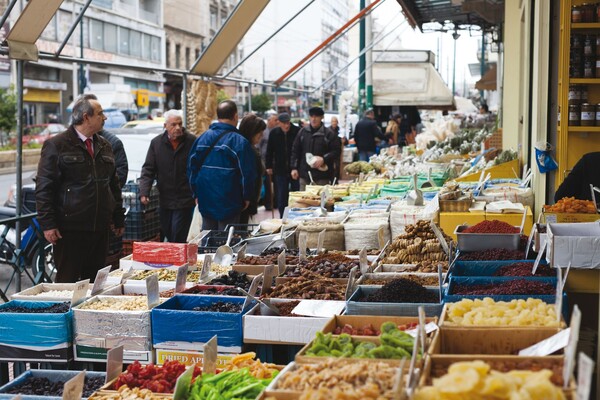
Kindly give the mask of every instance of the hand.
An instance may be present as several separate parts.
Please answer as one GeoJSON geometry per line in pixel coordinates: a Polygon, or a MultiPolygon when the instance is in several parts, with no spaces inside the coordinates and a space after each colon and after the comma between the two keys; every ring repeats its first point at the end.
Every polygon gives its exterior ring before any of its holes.
{"type": "Polygon", "coordinates": [[[273,170],[271,169],[266,169],[266,171],[267,175],[271,175],[273,174],[273,170]]]}
{"type": "Polygon", "coordinates": [[[247,200],[246,199],[243,203],[243,206],[242,211],[246,210],[249,206],[250,202],[247,200]]]}
{"type": "Polygon", "coordinates": [[[299,176],[298,171],[299,170],[295,169],[291,171],[291,175],[292,179],[297,180],[299,176]]]}
{"type": "Polygon", "coordinates": [[[52,244],[55,245],[59,239],[63,238],[62,237],[58,229],[52,229],[44,231],[44,236],[47,241],[52,244]]]}
{"type": "Polygon", "coordinates": [[[118,228],[116,228],[112,227],[112,230],[115,236],[117,237],[121,237],[124,233],[125,229],[124,227],[118,228]]]}
{"type": "Polygon", "coordinates": [[[317,168],[321,167],[324,163],[324,161],[323,157],[317,156],[316,155],[313,159],[313,168],[317,168]]]}
{"type": "Polygon", "coordinates": [[[144,196],[140,196],[140,201],[144,206],[148,205],[150,200],[149,199],[148,197],[144,196]]]}

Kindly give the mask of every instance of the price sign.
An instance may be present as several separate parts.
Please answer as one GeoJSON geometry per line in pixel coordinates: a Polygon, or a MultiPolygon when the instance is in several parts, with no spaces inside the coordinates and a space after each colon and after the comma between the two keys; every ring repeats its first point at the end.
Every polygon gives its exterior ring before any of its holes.
{"type": "Polygon", "coordinates": [[[286,267],[286,251],[284,250],[278,255],[277,259],[278,267],[278,271],[279,275],[283,275],[285,273],[286,267]]]}
{"type": "Polygon", "coordinates": [[[93,296],[97,295],[99,293],[104,290],[106,282],[107,279],[111,269],[111,266],[106,266],[108,267],[103,268],[98,271],[94,281],[94,283],[91,294],[93,296]]]}
{"type": "Polygon", "coordinates": [[[146,278],[147,298],[148,309],[151,309],[160,303],[159,291],[158,274],[153,274],[146,278]]]}
{"type": "Polygon", "coordinates": [[[176,280],[175,293],[180,293],[184,291],[186,283],[187,277],[188,268],[187,265],[182,265],[184,266],[179,267],[177,271],[176,280]]]}
{"type": "Polygon", "coordinates": [[[86,298],[89,287],[89,279],[88,279],[77,282],[75,285],[71,301],[71,307],[73,307],[80,303],[86,298]]]}
{"type": "Polygon", "coordinates": [[[200,281],[202,281],[208,278],[210,271],[210,270],[212,263],[212,257],[209,255],[205,255],[201,272],[200,281]]]}
{"type": "Polygon", "coordinates": [[[62,398],[65,400],[78,400],[82,398],[84,382],[85,378],[86,371],[84,370],[79,373],[74,377],[68,381],[64,385],[63,394],[62,398]]]}
{"type": "Polygon", "coordinates": [[[180,375],[176,382],[174,390],[174,400],[187,400],[195,366],[191,364],[182,375],[180,375]]]}
{"type": "Polygon", "coordinates": [[[215,374],[216,372],[217,351],[218,347],[217,342],[217,336],[215,335],[204,345],[203,358],[203,372],[209,374],[215,374]]]}
{"type": "Polygon", "coordinates": [[[107,359],[106,376],[105,383],[108,383],[117,378],[123,370],[123,345],[108,350],[107,355],[107,359]]]}

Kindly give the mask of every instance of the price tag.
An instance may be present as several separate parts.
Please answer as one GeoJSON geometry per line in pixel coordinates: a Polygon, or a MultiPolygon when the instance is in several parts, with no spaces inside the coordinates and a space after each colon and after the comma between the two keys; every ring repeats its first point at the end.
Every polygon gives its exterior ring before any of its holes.
{"type": "Polygon", "coordinates": [[[111,269],[111,266],[106,266],[108,267],[103,268],[98,271],[94,281],[94,283],[91,294],[93,296],[97,295],[99,293],[104,290],[105,284],[111,269]]]}
{"type": "Polygon", "coordinates": [[[562,302],[563,294],[563,287],[562,270],[559,268],[557,268],[557,283],[555,297],[555,311],[558,323],[561,319],[562,302]]]}
{"type": "Polygon", "coordinates": [[[528,239],[525,251],[525,259],[528,259],[528,257],[532,242],[534,237],[537,230],[537,224],[534,224],[533,228],[532,228],[529,236],[528,239]]]}
{"type": "Polygon", "coordinates": [[[367,252],[365,247],[363,247],[359,253],[359,261],[360,271],[362,275],[368,273],[369,266],[367,256],[367,252]]]}
{"type": "Polygon", "coordinates": [[[270,292],[270,290],[273,285],[273,281],[274,279],[277,275],[277,271],[275,266],[274,265],[270,265],[265,267],[264,272],[264,276],[263,283],[261,291],[261,295],[264,295],[270,292]]]}
{"type": "Polygon", "coordinates": [[[419,340],[415,338],[413,345],[412,354],[409,367],[409,374],[406,387],[409,389],[412,387],[413,383],[413,379],[415,379],[414,373],[416,364],[416,360],[418,352],[418,346],[419,340]]]}
{"type": "Polygon", "coordinates": [[[210,270],[212,263],[212,257],[209,255],[205,255],[202,267],[200,279],[202,281],[208,278],[210,271],[210,270]]]}
{"type": "Polygon", "coordinates": [[[320,254],[323,250],[324,241],[325,239],[326,229],[324,229],[318,234],[317,247],[317,254],[320,254]]]}
{"type": "Polygon", "coordinates": [[[195,366],[191,364],[182,375],[180,375],[176,382],[174,390],[174,400],[187,400],[195,366]]]}
{"type": "Polygon", "coordinates": [[[426,314],[423,306],[419,306],[418,309],[419,326],[423,327],[420,332],[421,347],[423,350],[423,352],[425,352],[426,346],[426,314]]]}
{"type": "Polygon", "coordinates": [[[346,301],[347,300],[353,295],[355,284],[355,278],[358,271],[357,272],[357,267],[353,267],[350,272],[349,274],[347,286],[345,294],[346,301]]]}
{"type": "Polygon", "coordinates": [[[299,237],[299,259],[302,260],[306,260],[307,237],[306,233],[301,233],[299,237]]]}
{"type": "Polygon", "coordinates": [[[379,249],[382,250],[386,245],[385,234],[385,230],[388,228],[385,226],[380,226],[378,229],[377,233],[378,243],[379,249]]]}
{"type": "Polygon", "coordinates": [[[108,383],[119,376],[119,375],[123,370],[123,345],[116,347],[108,350],[107,355],[107,359],[106,376],[105,383],[108,383]]]}
{"type": "Polygon", "coordinates": [[[439,241],[444,251],[448,255],[448,259],[450,259],[450,250],[447,242],[442,233],[435,223],[436,222],[430,221],[430,226],[435,235],[439,241]]]}
{"type": "Polygon", "coordinates": [[[584,353],[580,351],[578,360],[577,387],[576,398],[579,400],[588,400],[590,396],[595,362],[584,353]]]}
{"type": "Polygon", "coordinates": [[[278,308],[271,303],[271,299],[263,299],[265,300],[260,300],[260,315],[269,315],[280,316],[281,314],[278,308]]]}
{"type": "Polygon", "coordinates": [[[442,264],[438,264],[438,273],[439,293],[439,298],[441,304],[443,300],[443,269],[442,264]]]}
{"type": "Polygon", "coordinates": [[[73,307],[80,303],[86,298],[89,287],[89,279],[88,279],[77,282],[75,285],[71,301],[71,307],[73,307]]]}
{"type": "Polygon", "coordinates": [[[159,304],[160,304],[159,289],[158,276],[157,274],[153,274],[146,278],[145,283],[146,281],[148,309],[151,309],[159,304]]]}
{"type": "Polygon", "coordinates": [[[400,400],[404,397],[402,387],[402,379],[406,360],[402,359],[399,367],[393,379],[393,384],[392,391],[394,400],[400,400]]]}
{"type": "Polygon", "coordinates": [[[74,377],[66,382],[65,382],[64,386],[62,399],[67,400],[78,400],[82,398],[84,382],[86,373],[85,369],[79,373],[74,377]]]}
{"type": "Polygon", "coordinates": [[[343,312],[346,305],[345,301],[319,300],[303,300],[292,310],[292,314],[313,317],[330,318],[335,315],[341,315],[343,312]]]}
{"type": "Polygon", "coordinates": [[[285,273],[286,267],[286,253],[285,248],[278,256],[277,258],[278,270],[279,275],[283,275],[285,273]]]}
{"type": "Polygon", "coordinates": [[[130,277],[134,275],[135,271],[133,268],[134,267],[130,267],[128,271],[124,272],[121,277],[120,284],[122,284],[126,282],[130,277]]]}
{"type": "Polygon", "coordinates": [[[320,201],[320,205],[321,209],[323,209],[325,208],[326,200],[326,192],[324,189],[321,193],[320,201]]]}
{"type": "Polygon", "coordinates": [[[569,338],[569,342],[565,350],[565,357],[563,369],[563,379],[564,383],[563,388],[568,388],[569,382],[571,377],[573,373],[577,344],[579,338],[579,334],[581,319],[581,312],[576,304],[572,313],[570,325],[571,334],[569,338]]]}
{"type": "Polygon", "coordinates": [[[289,211],[290,211],[289,207],[285,207],[282,219],[282,227],[287,222],[289,215],[289,211]]]}
{"type": "Polygon", "coordinates": [[[246,254],[247,247],[247,243],[244,243],[238,251],[237,254],[237,259],[239,260],[245,258],[246,254]]]}
{"type": "Polygon", "coordinates": [[[568,345],[570,334],[570,328],[567,328],[554,335],[531,346],[526,348],[519,351],[518,356],[547,356],[559,350],[564,348],[568,345]]]}
{"type": "Polygon", "coordinates": [[[204,345],[203,354],[203,373],[210,374],[216,374],[217,349],[217,336],[215,335],[204,345]]]}
{"type": "Polygon", "coordinates": [[[187,265],[182,265],[184,266],[179,267],[177,271],[176,280],[175,293],[180,293],[184,291],[185,289],[187,277],[188,268],[187,265]]]}
{"type": "Polygon", "coordinates": [[[543,255],[546,249],[547,244],[547,240],[542,247],[541,247],[539,252],[534,263],[532,270],[532,275],[535,275],[536,272],[540,262],[541,262],[542,255],[543,255]]]}
{"type": "MultiPolygon", "coordinates": [[[[430,322],[425,325],[424,329],[425,335],[427,335],[439,329],[439,326],[434,322],[430,322]]],[[[417,328],[412,328],[414,329],[409,329],[405,331],[405,332],[413,337],[417,337],[419,333],[417,328]]]]}
{"type": "Polygon", "coordinates": [[[243,312],[252,304],[253,300],[253,298],[256,294],[258,287],[260,283],[263,279],[264,276],[265,275],[261,274],[254,277],[248,290],[247,295],[242,308],[243,312]]]}

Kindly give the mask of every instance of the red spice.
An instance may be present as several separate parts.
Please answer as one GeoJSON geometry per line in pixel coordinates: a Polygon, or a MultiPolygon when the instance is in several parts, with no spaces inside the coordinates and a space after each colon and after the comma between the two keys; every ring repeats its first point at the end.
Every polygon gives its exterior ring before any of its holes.
{"type": "Polygon", "coordinates": [[[512,250],[497,248],[482,251],[461,253],[458,260],[465,261],[478,261],[501,260],[525,260],[525,255],[524,251],[518,250],[512,250]]]}
{"type": "MultiPolygon", "coordinates": [[[[494,276],[532,276],[533,263],[521,262],[503,266],[498,269],[494,274],[494,276]]],[[[536,272],[536,276],[547,276],[551,277],[556,275],[553,269],[546,265],[538,265],[536,272]]]]}
{"type": "Polygon", "coordinates": [[[518,233],[521,231],[517,228],[505,222],[497,220],[485,220],[462,231],[462,233],[487,233],[510,234],[518,233]]]}
{"type": "Polygon", "coordinates": [[[535,294],[540,295],[550,295],[555,293],[555,289],[553,285],[537,281],[530,281],[522,279],[514,280],[491,284],[459,285],[455,286],[452,294],[457,295],[531,295],[535,294]]]}

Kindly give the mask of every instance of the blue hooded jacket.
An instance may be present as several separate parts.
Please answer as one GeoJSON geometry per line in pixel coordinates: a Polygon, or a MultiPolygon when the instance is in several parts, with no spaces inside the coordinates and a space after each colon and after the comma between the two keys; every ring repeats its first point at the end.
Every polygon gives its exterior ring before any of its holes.
{"type": "Polygon", "coordinates": [[[209,129],[196,140],[189,154],[187,173],[194,197],[198,200],[198,206],[200,213],[218,221],[232,217],[241,212],[244,200],[251,200],[254,195],[254,184],[256,176],[255,156],[250,143],[243,137],[235,127],[229,124],[217,122],[210,125],[209,129]],[[203,165],[199,169],[199,163],[212,144],[222,132],[228,132],[217,143],[205,160],[203,165]]]}

